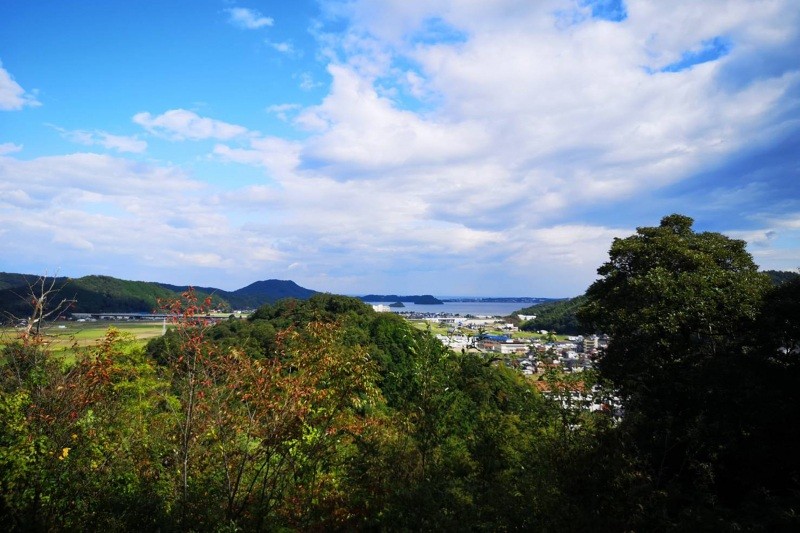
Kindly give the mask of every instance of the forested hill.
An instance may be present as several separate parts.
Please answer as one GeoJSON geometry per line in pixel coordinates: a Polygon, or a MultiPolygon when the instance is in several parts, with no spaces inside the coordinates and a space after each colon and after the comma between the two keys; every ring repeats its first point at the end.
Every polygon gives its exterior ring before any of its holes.
{"type": "MultiPolygon", "coordinates": [[[[159,307],[158,301],[172,299],[178,296],[179,292],[164,287],[157,283],[124,280],[106,276],[92,275],[74,279],[63,277],[47,279],[47,285],[60,290],[48,299],[55,305],[64,299],[75,300],[74,304],[69,307],[71,312],[151,312],[159,307]]],[[[29,316],[31,308],[30,303],[31,286],[36,294],[38,276],[15,274],[0,274],[0,281],[4,287],[0,292],[0,311],[20,318],[29,316]]],[[[215,305],[227,307],[228,302],[214,295],[212,299],[215,305]]],[[[203,298],[212,293],[198,290],[198,297],[203,298]]]]}
{"type": "Polygon", "coordinates": [[[768,275],[774,286],[782,285],[781,284],[795,279],[800,278],[800,273],[797,272],[785,271],[768,270],[763,272],[768,275]]]}
{"type": "MultiPolygon", "coordinates": [[[[210,287],[194,287],[198,294],[203,293],[212,295],[225,303],[224,307],[234,309],[255,309],[264,305],[273,303],[286,298],[306,300],[318,292],[297,285],[294,281],[271,279],[270,280],[258,281],[247,286],[230,292],[210,287]]],[[[177,293],[182,293],[190,288],[186,286],[178,286],[160,283],[159,285],[177,293]]]]}
{"type": "Polygon", "coordinates": [[[513,314],[535,315],[534,319],[522,322],[520,328],[526,331],[537,331],[541,330],[554,331],[559,334],[579,334],[579,327],[576,312],[586,301],[586,296],[582,295],[574,298],[552,301],[521,309],[513,314]]]}
{"type": "Polygon", "coordinates": [[[318,292],[301,287],[291,280],[280,280],[272,279],[253,283],[245,287],[229,293],[220,290],[221,295],[228,300],[233,307],[238,309],[249,308],[254,309],[268,303],[274,303],[279,300],[290,298],[306,300],[318,292]]]}
{"type": "MultiPolygon", "coordinates": [[[[168,300],[176,298],[190,287],[151,282],[124,280],[108,276],[92,275],[74,279],[65,277],[48,278],[47,284],[61,290],[49,300],[55,304],[64,299],[76,300],[71,307],[71,312],[151,312],[159,307],[159,300],[168,300]]],[[[211,295],[213,307],[222,310],[253,308],[285,298],[307,299],[316,292],[299,286],[292,281],[268,280],[254,283],[246,287],[230,292],[210,287],[194,287],[200,300],[211,295]]],[[[42,278],[34,275],[7,273],[0,273],[0,311],[3,315],[21,318],[29,316],[31,288],[42,278]]]]}

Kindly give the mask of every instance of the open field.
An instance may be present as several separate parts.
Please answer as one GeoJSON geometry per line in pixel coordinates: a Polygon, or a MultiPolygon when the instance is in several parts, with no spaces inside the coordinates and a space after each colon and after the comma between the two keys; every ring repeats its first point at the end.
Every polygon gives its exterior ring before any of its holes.
{"type": "MultiPolygon", "coordinates": [[[[158,322],[104,321],[100,322],[61,322],[46,326],[43,337],[45,342],[54,353],[62,354],[66,357],[74,355],[75,349],[94,345],[103,338],[109,328],[113,327],[123,332],[131,334],[142,346],[151,338],[159,336],[163,333],[163,324],[158,322]]],[[[16,337],[22,331],[14,328],[0,328],[0,346],[16,337]]]]}

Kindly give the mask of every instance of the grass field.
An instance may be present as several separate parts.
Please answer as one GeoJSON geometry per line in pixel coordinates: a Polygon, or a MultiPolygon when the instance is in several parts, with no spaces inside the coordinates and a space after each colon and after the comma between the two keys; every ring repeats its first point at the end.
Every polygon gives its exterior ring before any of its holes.
{"type": "MultiPolygon", "coordinates": [[[[151,338],[159,336],[163,333],[163,325],[159,322],[136,322],[126,321],[120,322],[104,321],[102,322],[61,322],[47,326],[43,331],[43,340],[53,352],[68,357],[74,356],[75,349],[95,345],[105,336],[108,328],[113,327],[123,332],[131,334],[142,346],[151,338]]],[[[21,331],[14,328],[1,328],[0,333],[0,346],[18,336],[21,331]]]]}

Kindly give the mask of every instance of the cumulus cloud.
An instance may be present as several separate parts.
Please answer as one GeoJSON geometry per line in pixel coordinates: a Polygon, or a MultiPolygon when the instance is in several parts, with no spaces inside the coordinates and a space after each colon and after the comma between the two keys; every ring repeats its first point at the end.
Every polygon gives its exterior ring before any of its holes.
{"type": "Polygon", "coordinates": [[[74,194],[86,194],[111,195],[115,197],[141,196],[146,198],[156,191],[175,191],[196,189],[202,185],[189,179],[183,171],[175,167],[148,165],[118,157],[91,153],[75,153],[70,155],[41,157],[30,160],[22,160],[7,158],[0,160],[0,188],[17,188],[22,182],[30,195],[47,200],[65,199],[74,194]]]}
{"type": "Polygon", "coordinates": [[[235,7],[226,10],[229,15],[229,22],[235,26],[245,29],[257,29],[272,26],[274,22],[272,18],[263,16],[261,13],[256,10],[247,8],[235,7]]]}
{"type": "Polygon", "coordinates": [[[300,164],[300,156],[301,144],[275,137],[251,138],[248,148],[232,148],[223,144],[216,145],[213,150],[213,154],[223,160],[251,165],[262,166],[268,170],[271,175],[289,180],[296,177],[295,171],[300,164]]]}
{"type": "MultiPolygon", "coordinates": [[[[293,122],[310,135],[277,174],[286,206],[298,197],[294,227],[320,250],[368,250],[412,262],[424,248],[429,264],[446,265],[448,257],[469,253],[470,261],[501,261],[513,266],[524,280],[523,265],[563,278],[568,269],[576,291],[593,280],[595,268],[604,260],[613,237],[633,232],[591,217],[690,181],[738,155],[793,129],[800,75],[797,61],[778,70],[752,73],[746,84],[730,85],[731,72],[749,69],[755,49],[765,56],[797,40],[798,11],[785,1],[756,6],[748,2],[731,1],[723,14],[714,6],[685,2],[667,6],[655,1],[615,4],[609,9],[570,2],[455,3],[444,1],[419,4],[397,1],[380,3],[358,2],[326,7],[348,23],[347,33],[325,40],[332,84],[322,103],[300,110],[293,122]],[[376,219],[375,241],[350,236],[376,219]],[[321,195],[329,202],[348,204],[348,214],[326,210],[321,195]],[[491,242],[506,251],[497,255],[482,252],[491,242]],[[578,5],[579,16],[563,17],[563,11],[578,5]],[[435,228],[424,236],[417,227],[435,228]],[[550,264],[564,264],[562,275],[550,264]],[[383,227],[403,228],[397,234],[383,227]]],[[[743,186],[721,182],[701,201],[706,210],[726,209],[749,189],[765,192],[763,185],[743,186]]],[[[216,154],[229,160],[274,167],[275,153],[255,146],[238,151],[218,145],[216,154]]],[[[677,210],[682,206],[663,201],[651,209],[677,210]]]]}
{"type": "Polygon", "coordinates": [[[392,156],[405,161],[428,157],[431,131],[444,124],[449,135],[460,128],[484,134],[460,140],[454,134],[445,144],[463,148],[442,156],[442,166],[432,172],[458,187],[460,182],[447,177],[445,168],[466,151],[486,164],[498,161],[505,171],[487,177],[496,188],[527,194],[540,215],[556,218],[573,202],[622,200],[690,178],[752,144],[753,132],[764,131],[775,118],[770,112],[790,102],[799,82],[797,67],[779,76],[756,77],[736,90],[721,85],[721,77],[736,64],[746,63],[738,51],[759,46],[777,49],[782,39],[796,39],[797,10],[782,1],[759,7],[747,2],[730,2],[723,14],[715,7],[681,2],[667,6],[654,2],[631,3],[625,17],[592,12],[567,27],[559,26],[556,13],[574,4],[566,2],[544,2],[524,6],[514,2],[457,4],[436,1],[422,6],[389,1],[379,8],[357,1],[344,8],[352,27],[336,52],[345,63],[332,68],[333,87],[323,106],[300,115],[299,124],[326,134],[312,142],[307,153],[323,163],[360,160],[351,147],[355,138],[368,147],[360,158],[380,166],[388,163],[374,144],[383,131],[391,131],[392,156]],[[436,95],[434,113],[411,112],[404,121],[399,98],[380,98],[377,88],[397,77],[406,81],[408,96],[436,95]],[[678,72],[658,71],[720,40],[723,35],[731,50],[678,72]],[[420,40],[418,34],[434,19],[459,31],[460,39],[420,40]],[[768,43],[762,29],[775,22],[774,42],[768,43]]]}
{"type": "Polygon", "coordinates": [[[450,163],[484,150],[488,140],[483,130],[476,124],[466,121],[451,123],[427,120],[413,113],[396,109],[389,100],[378,95],[373,86],[350,69],[333,64],[328,69],[334,80],[331,92],[321,105],[306,109],[297,119],[297,124],[322,133],[308,141],[304,156],[311,161],[331,167],[333,171],[348,175],[355,171],[404,165],[411,166],[430,162],[450,163]]]}
{"type": "Polygon", "coordinates": [[[173,109],[155,117],[148,112],[140,112],[133,116],[133,122],[143,127],[150,133],[173,140],[199,140],[208,139],[227,140],[246,135],[249,131],[244,127],[200,116],[193,112],[183,109],[173,109]]]}
{"type": "Polygon", "coordinates": [[[35,107],[41,105],[34,95],[28,92],[17,83],[9,72],[2,67],[2,63],[0,63],[0,110],[20,110],[25,107],[35,107]]]}
{"type": "MultiPolygon", "coordinates": [[[[656,224],[662,215],[685,206],[662,201],[648,210],[646,200],[667,187],[675,187],[754,147],[754,137],[769,145],[767,136],[790,131],[777,111],[790,109],[800,80],[796,66],[774,75],[757,75],[738,87],[723,83],[726,75],[742,58],[739,51],[752,47],[778,47],[779,39],[768,45],[760,28],[779,15],[771,9],[759,11],[747,3],[733,2],[724,15],[716,17],[710,7],[683,6],[675,13],[656,3],[634,3],[624,12],[594,12],[587,6],[565,26],[556,12],[561,2],[521,4],[508,1],[500,5],[387,2],[378,11],[373,4],[354,2],[339,10],[351,29],[337,42],[329,40],[331,89],[319,104],[300,109],[278,105],[267,109],[308,133],[304,140],[254,139],[244,148],[217,144],[213,154],[225,161],[264,167],[273,184],[230,193],[225,200],[265,214],[251,226],[266,233],[282,230],[281,247],[310,276],[325,271],[324,283],[344,286],[360,276],[398,281],[402,276],[393,265],[402,263],[421,284],[455,272],[460,280],[484,279],[470,287],[491,290],[485,273],[502,263],[508,285],[544,287],[542,279],[557,279],[563,294],[578,294],[594,279],[614,237],[630,235],[636,225],[656,224]],[[701,49],[721,34],[731,41],[730,49],[700,62],[701,49]],[[628,224],[613,207],[632,203],[650,218],[628,224]],[[450,31],[442,38],[430,38],[432,26],[450,31]],[[663,68],[690,57],[685,68],[663,68]],[[714,19],[704,26],[693,21],[714,19]]],[[[770,190],[763,182],[744,185],[718,182],[693,204],[709,211],[742,206],[757,193],[766,199],[770,190]]],[[[786,255],[775,251],[793,238],[791,231],[753,222],[745,234],[767,266],[778,264],[786,255]]],[[[776,31],[797,34],[781,21],[776,31]]]]}

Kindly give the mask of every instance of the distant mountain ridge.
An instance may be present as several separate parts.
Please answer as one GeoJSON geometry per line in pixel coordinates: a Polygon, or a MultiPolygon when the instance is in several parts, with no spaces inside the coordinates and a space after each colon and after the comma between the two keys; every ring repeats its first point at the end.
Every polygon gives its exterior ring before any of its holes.
{"type": "MultiPolygon", "coordinates": [[[[75,305],[71,308],[71,312],[151,312],[159,307],[159,301],[171,300],[187,290],[190,286],[180,286],[163,283],[124,280],[108,276],[89,275],[79,278],[55,277],[55,286],[61,288],[55,300],[76,299],[75,305]]],[[[307,299],[318,292],[298,286],[294,281],[270,279],[256,282],[232,292],[210,287],[193,287],[199,299],[211,296],[213,307],[224,310],[256,308],[286,298],[307,299]]],[[[10,316],[24,318],[30,314],[30,305],[27,298],[30,293],[29,286],[35,283],[41,276],[15,273],[0,273],[0,321],[10,316]]]]}

